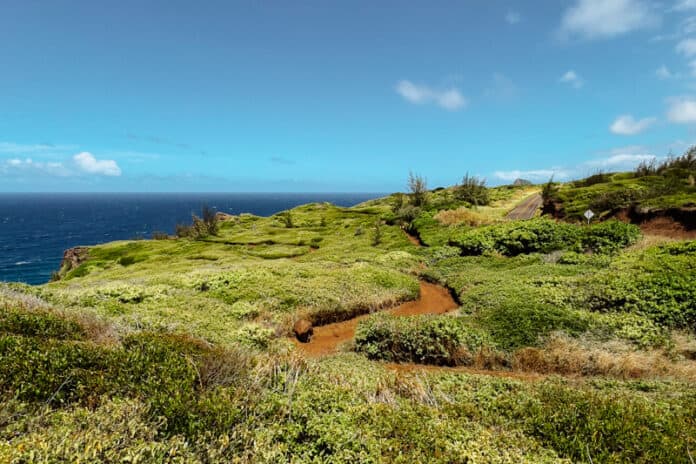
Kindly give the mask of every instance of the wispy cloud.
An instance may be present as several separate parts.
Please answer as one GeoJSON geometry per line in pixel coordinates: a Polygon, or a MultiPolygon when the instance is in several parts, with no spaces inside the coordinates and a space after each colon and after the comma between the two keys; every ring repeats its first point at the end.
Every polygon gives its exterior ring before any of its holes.
{"type": "Polygon", "coordinates": [[[628,171],[634,169],[640,162],[663,159],[663,157],[656,156],[653,150],[644,146],[634,145],[622,147],[600,152],[592,159],[570,166],[558,166],[544,169],[499,171],[494,172],[494,177],[507,182],[511,182],[519,178],[530,180],[536,182],[543,182],[552,177],[556,180],[567,180],[586,176],[597,170],[620,171],[628,171]]]}
{"type": "Polygon", "coordinates": [[[630,170],[634,168],[641,162],[654,160],[658,158],[651,150],[642,146],[635,145],[617,148],[609,151],[605,156],[588,161],[584,165],[594,168],[604,168],[612,170],[630,170]]]}
{"type": "Polygon", "coordinates": [[[468,104],[467,100],[458,88],[452,88],[440,90],[424,85],[416,84],[408,80],[400,80],[396,86],[396,92],[409,102],[415,104],[434,104],[444,109],[452,111],[463,109],[468,104]]]}
{"type": "Polygon", "coordinates": [[[56,145],[47,143],[33,144],[22,144],[10,142],[0,142],[0,154],[23,155],[33,155],[57,153],[75,150],[79,147],[76,145],[56,145]]]}
{"type": "Polygon", "coordinates": [[[653,117],[644,118],[637,120],[631,115],[620,115],[610,126],[610,131],[615,134],[620,135],[636,135],[646,130],[658,120],[653,117]]]}
{"type": "Polygon", "coordinates": [[[513,25],[518,24],[522,19],[521,15],[517,11],[511,10],[510,10],[506,13],[505,18],[505,20],[508,24],[513,25]]]}
{"type": "Polygon", "coordinates": [[[4,175],[27,174],[35,176],[49,176],[66,177],[72,175],[71,171],[61,162],[56,162],[36,161],[31,158],[11,158],[0,162],[0,174],[4,175]]]}
{"type": "Polygon", "coordinates": [[[668,104],[667,117],[669,121],[679,124],[689,124],[696,123],[696,99],[689,97],[676,97],[668,99],[668,104]]]}
{"type": "Polygon", "coordinates": [[[676,3],[672,8],[673,11],[681,11],[696,10],[696,0],[680,0],[676,2],[676,3]]]}
{"type": "Polygon", "coordinates": [[[547,180],[552,177],[558,180],[567,179],[571,173],[564,169],[559,168],[557,169],[520,170],[502,171],[495,171],[494,176],[498,179],[511,182],[517,179],[524,179],[537,182],[547,180]]]}
{"type": "Polygon", "coordinates": [[[660,23],[660,15],[649,2],[642,0],[577,0],[575,4],[566,10],[562,18],[560,29],[560,33],[562,37],[580,38],[589,40],[613,38],[630,32],[655,26],[660,23]]]}
{"type": "Polygon", "coordinates": [[[675,47],[676,52],[686,57],[693,57],[696,53],[696,39],[690,38],[688,39],[684,39],[677,43],[675,47]]]}
{"type": "Polygon", "coordinates": [[[559,82],[565,84],[566,84],[576,89],[581,89],[584,85],[584,80],[573,70],[569,70],[560,77],[559,82]]]}
{"type": "Polygon", "coordinates": [[[663,65],[655,70],[655,74],[659,79],[663,80],[667,80],[677,78],[679,77],[679,75],[671,71],[667,66],[663,65]]]}
{"type": "Polygon", "coordinates": [[[44,176],[65,177],[90,175],[116,177],[123,174],[115,159],[98,159],[92,154],[88,152],[82,152],[72,155],[76,151],[74,145],[32,144],[21,144],[10,142],[0,142],[0,155],[5,155],[6,159],[0,159],[0,175],[18,175],[39,177],[44,176]]]}

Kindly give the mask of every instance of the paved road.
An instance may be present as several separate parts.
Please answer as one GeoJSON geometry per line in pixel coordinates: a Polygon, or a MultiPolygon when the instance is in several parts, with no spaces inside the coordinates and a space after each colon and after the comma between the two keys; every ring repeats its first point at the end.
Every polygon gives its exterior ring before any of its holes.
{"type": "Polygon", "coordinates": [[[530,219],[534,217],[538,209],[542,206],[543,202],[542,195],[536,193],[526,198],[519,204],[507,215],[507,219],[514,220],[519,220],[530,219]]]}

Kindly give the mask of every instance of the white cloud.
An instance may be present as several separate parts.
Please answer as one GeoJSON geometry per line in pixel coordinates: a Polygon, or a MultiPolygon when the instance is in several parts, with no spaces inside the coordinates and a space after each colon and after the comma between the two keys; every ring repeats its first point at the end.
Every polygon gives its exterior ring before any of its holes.
{"type": "Polygon", "coordinates": [[[50,162],[36,161],[28,157],[23,159],[17,158],[6,159],[3,164],[0,161],[0,172],[7,173],[28,172],[42,175],[61,176],[70,176],[70,171],[60,162],[50,162]]]}
{"type": "Polygon", "coordinates": [[[665,65],[661,65],[655,72],[656,75],[659,79],[666,80],[678,77],[677,76],[677,75],[671,71],[665,65]]]}
{"type": "Polygon", "coordinates": [[[114,160],[97,160],[90,152],[82,152],[73,156],[73,160],[78,168],[82,171],[86,173],[108,176],[121,176],[121,170],[114,160]]]}
{"type": "Polygon", "coordinates": [[[686,11],[696,9],[696,0],[680,0],[673,6],[672,10],[677,11],[686,11]]]}
{"type": "Polygon", "coordinates": [[[675,98],[668,100],[669,104],[669,107],[667,111],[667,117],[672,123],[685,124],[696,123],[696,100],[689,98],[685,98],[675,98]]]}
{"type": "Polygon", "coordinates": [[[610,129],[611,132],[618,135],[636,135],[646,130],[656,122],[656,118],[650,117],[637,120],[631,115],[621,115],[611,124],[610,129]]]}
{"type": "Polygon", "coordinates": [[[442,90],[437,90],[425,85],[415,84],[407,80],[402,80],[397,83],[396,90],[403,98],[412,103],[417,104],[435,104],[445,109],[452,111],[458,110],[463,108],[468,104],[467,100],[458,89],[453,88],[442,90]]]}
{"type": "Polygon", "coordinates": [[[557,180],[561,179],[565,179],[569,177],[570,173],[569,171],[562,169],[542,169],[538,170],[525,170],[498,171],[494,172],[494,176],[499,179],[507,181],[513,181],[520,178],[532,181],[544,181],[549,179],[552,177],[557,180]]]}
{"type": "Polygon", "coordinates": [[[578,89],[584,86],[584,80],[573,70],[568,70],[559,80],[559,82],[570,85],[574,88],[578,89]]]}
{"type": "Polygon", "coordinates": [[[676,52],[681,54],[687,57],[693,57],[696,53],[696,39],[691,38],[687,39],[683,39],[677,44],[675,48],[676,52]]]}
{"type": "Polygon", "coordinates": [[[522,20],[521,16],[518,12],[511,10],[510,10],[506,13],[505,17],[505,21],[509,24],[514,25],[518,23],[522,20]]]}
{"type": "Polygon", "coordinates": [[[633,31],[650,27],[659,23],[659,18],[648,2],[641,0],[577,0],[576,4],[565,11],[561,22],[560,31],[563,36],[579,37],[585,39],[604,39],[619,36],[633,31]]]}
{"type": "Polygon", "coordinates": [[[588,161],[584,164],[589,167],[600,168],[607,168],[615,171],[620,170],[631,170],[641,162],[646,161],[650,161],[658,159],[657,155],[652,154],[649,149],[641,146],[628,146],[619,148],[613,149],[605,157],[588,161]]]}

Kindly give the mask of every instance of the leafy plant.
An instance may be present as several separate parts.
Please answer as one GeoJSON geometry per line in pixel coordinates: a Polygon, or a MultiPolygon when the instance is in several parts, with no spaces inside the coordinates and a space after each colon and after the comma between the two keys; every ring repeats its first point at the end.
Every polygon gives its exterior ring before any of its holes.
{"type": "Polygon", "coordinates": [[[489,342],[488,337],[480,330],[468,326],[464,319],[442,316],[429,316],[395,317],[387,315],[374,315],[360,322],[356,331],[355,342],[357,351],[365,354],[371,359],[378,359],[399,362],[413,362],[443,365],[463,365],[471,363],[476,352],[489,342]]]}
{"type": "Polygon", "coordinates": [[[486,205],[490,203],[490,199],[485,179],[480,179],[475,176],[470,176],[467,172],[461,182],[455,189],[455,194],[457,199],[464,201],[476,206],[486,205]]]}

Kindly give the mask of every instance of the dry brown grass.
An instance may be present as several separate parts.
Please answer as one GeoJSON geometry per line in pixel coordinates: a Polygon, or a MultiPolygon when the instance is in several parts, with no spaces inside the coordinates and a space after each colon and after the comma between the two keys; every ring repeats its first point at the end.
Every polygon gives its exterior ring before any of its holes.
{"type": "Polygon", "coordinates": [[[461,207],[454,210],[443,210],[437,213],[434,218],[443,225],[450,226],[463,224],[471,226],[478,226],[487,225],[493,223],[494,221],[491,217],[472,210],[466,207],[461,207]]]}
{"type": "Polygon", "coordinates": [[[551,338],[544,348],[524,348],[515,352],[512,357],[512,369],[549,374],[575,375],[588,376],[603,375],[626,379],[649,378],[668,378],[696,382],[696,362],[689,360],[672,360],[663,350],[639,351],[621,342],[596,343],[573,339],[563,335],[556,335],[551,338]]]}
{"type": "Polygon", "coordinates": [[[627,250],[632,251],[641,251],[654,246],[670,243],[680,240],[676,238],[672,238],[662,235],[646,234],[644,233],[638,241],[634,244],[627,248],[627,250]]]}

